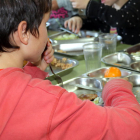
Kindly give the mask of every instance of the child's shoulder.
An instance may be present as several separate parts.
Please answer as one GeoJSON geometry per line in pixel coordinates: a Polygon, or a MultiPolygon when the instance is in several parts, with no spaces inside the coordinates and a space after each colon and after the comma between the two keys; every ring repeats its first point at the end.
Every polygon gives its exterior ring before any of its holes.
{"type": "Polygon", "coordinates": [[[40,94],[49,94],[57,98],[58,97],[60,92],[65,92],[65,89],[61,88],[62,87],[52,85],[50,81],[48,80],[44,80],[40,78],[33,78],[32,75],[25,73],[24,74],[24,70],[19,68],[8,68],[0,72],[0,76],[1,80],[0,84],[6,88],[6,87],[10,89],[8,90],[16,91],[20,93],[25,93],[25,92],[29,93],[30,92],[40,94]]]}
{"type": "Polygon", "coordinates": [[[66,90],[60,87],[61,86],[52,85],[50,81],[48,80],[43,80],[38,78],[34,78],[28,83],[28,87],[32,88],[32,90],[38,91],[40,93],[49,94],[53,96],[58,97],[61,92],[64,93],[66,90]]]}

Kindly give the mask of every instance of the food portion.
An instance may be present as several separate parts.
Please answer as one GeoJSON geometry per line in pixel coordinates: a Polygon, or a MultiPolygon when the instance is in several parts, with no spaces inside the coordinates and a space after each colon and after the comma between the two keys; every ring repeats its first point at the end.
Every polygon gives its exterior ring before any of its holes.
{"type": "Polygon", "coordinates": [[[87,38],[90,38],[94,36],[86,35],[87,38]]]}
{"type": "Polygon", "coordinates": [[[114,64],[114,65],[121,66],[121,64],[115,63],[114,64]]]}
{"type": "Polygon", "coordinates": [[[87,94],[80,94],[76,96],[82,100],[89,100],[93,102],[94,104],[101,105],[103,104],[103,101],[101,97],[97,97],[99,96],[96,94],[89,93],[87,94]]]}
{"type": "Polygon", "coordinates": [[[140,52],[140,44],[137,44],[131,47],[124,51],[130,54],[140,52]]]}
{"type": "MultiPolygon", "coordinates": [[[[100,100],[101,99],[102,100],[100,97],[96,97],[93,102],[95,104],[99,104],[100,100]]],[[[103,101],[102,102],[103,104],[103,101]]]]}
{"type": "Polygon", "coordinates": [[[81,94],[76,96],[82,100],[88,100],[92,101],[97,97],[99,96],[96,94],[89,93],[87,94],[81,94]]]}
{"type": "Polygon", "coordinates": [[[133,52],[130,54],[136,57],[140,57],[140,51],[136,52],[133,52]]]}
{"type": "Polygon", "coordinates": [[[106,78],[115,77],[121,77],[121,72],[119,68],[115,67],[110,67],[109,69],[105,71],[104,77],[106,78]]]}
{"type": "Polygon", "coordinates": [[[66,51],[61,50],[57,50],[57,52],[62,53],[66,53],[66,51]]]}
{"type": "Polygon", "coordinates": [[[72,62],[71,64],[66,62],[67,60],[67,58],[62,58],[62,60],[54,58],[52,62],[50,63],[55,67],[59,67],[63,70],[67,69],[73,66],[72,62]]]}
{"type": "Polygon", "coordinates": [[[63,34],[65,35],[60,35],[54,38],[54,40],[66,40],[77,39],[78,37],[76,35],[72,34],[63,34]]]}

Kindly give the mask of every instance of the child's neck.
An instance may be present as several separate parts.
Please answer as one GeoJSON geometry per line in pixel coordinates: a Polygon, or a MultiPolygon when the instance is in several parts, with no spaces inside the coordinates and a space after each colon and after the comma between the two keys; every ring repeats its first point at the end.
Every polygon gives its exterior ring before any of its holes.
{"type": "Polygon", "coordinates": [[[12,51],[14,52],[8,52],[10,53],[6,52],[0,53],[0,69],[5,69],[6,68],[13,67],[22,68],[23,66],[23,61],[21,57],[18,56],[20,55],[15,52],[17,51],[12,51]]]}
{"type": "Polygon", "coordinates": [[[113,7],[117,10],[121,9],[122,7],[128,0],[118,0],[117,2],[113,4],[113,7]]]}

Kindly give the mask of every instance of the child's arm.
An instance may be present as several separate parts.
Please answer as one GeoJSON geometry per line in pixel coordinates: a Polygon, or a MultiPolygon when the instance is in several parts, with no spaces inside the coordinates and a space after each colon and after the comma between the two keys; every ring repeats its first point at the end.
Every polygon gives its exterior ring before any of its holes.
{"type": "MultiPolygon", "coordinates": [[[[115,104],[116,108],[118,104],[120,107],[120,102],[118,100],[120,95],[121,100],[123,100],[128,101],[126,102],[128,103],[124,102],[125,106],[127,104],[129,104],[129,102],[132,102],[132,99],[134,103],[137,102],[135,97],[133,93],[132,92],[132,84],[127,82],[126,80],[122,79],[113,79],[109,81],[105,86],[102,93],[102,97],[104,101],[104,105],[107,106],[113,106],[111,105],[115,104]],[[127,91],[128,93],[127,98],[125,98],[127,91]],[[118,98],[115,97],[119,96],[118,97],[118,98]],[[131,98],[128,98],[129,97],[131,98]]],[[[130,105],[127,106],[130,107],[130,105]]]]}
{"type": "Polygon", "coordinates": [[[134,1],[136,2],[130,1],[124,9],[123,6],[121,10],[117,10],[114,8],[113,8],[110,6],[105,5],[101,3],[99,3],[93,0],[90,0],[86,8],[86,14],[87,16],[92,18],[97,17],[103,22],[108,25],[113,27],[122,28],[135,28],[133,27],[138,26],[137,24],[139,21],[139,13],[140,5],[140,1],[134,1]]]}
{"type": "Polygon", "coordinates": [[[55,139],[59,137],[62,139],[75,139],[79,140],[92,139],[98,140],[97,139],[117,140],[132,139],[139,139],[140,137],[139,131],[140,127],[140,106],[132,92],[132,86],[128,81],[120,79],[116,79],[109,81],[106,85],[103,91],[103,98],[105,103],[105,107],[101,107],[93,104],[93,103],[89,101],[84,101],[83,103],[80,99],[78,100],[74,94],[66,92],[62,95],[58,103],[57,108],[53,117],[53,120],[51,126],[51,131],[50,138],[55,139]],[[75,132],[75,134],[72,133],[75,132]]]}
{"type": "Polygon", "coordinates": [[[85,0],[81,2],[81,0],[70,0],[72,3],[73,8],[83,9],[87,9],[86,8],[90,0],[85,0]]]}

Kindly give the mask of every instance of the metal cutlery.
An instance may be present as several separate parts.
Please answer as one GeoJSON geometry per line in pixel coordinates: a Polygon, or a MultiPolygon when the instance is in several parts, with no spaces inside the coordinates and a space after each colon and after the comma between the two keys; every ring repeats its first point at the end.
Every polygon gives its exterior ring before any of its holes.
{"type": "Polygon", "coordinates": [[[82,37],[80,32],[77,34],[65,28],[61,27],[60,28],[60,29],[67,32],[75,35],[79,37],[79,38],[83,38],[82,37]]]}
{"type": "MultiPolygon", "coordinates": [[[[49,67],[51,71],[54,76],[54,77],[58,83],[59,83],[61,87],[63,87],[63,83],[62,78],[58,75],[55,74],[52,68],[51,63],[49,63],[49,67]]],[[[48,41],[51,43],[50,39],[48,37],[48,41]]],[[[44,53],[46,49],[47,51],[47,44],[46,47],[44,51],[44,53]]],[[[42,54],[42,56],[43,56],[43,55],[42,54]]]]}
{"type": "Polygon", "coordinates": [[[51,64],[49,64],[49,66],[51,71],[54,75],[55,80],[59,83],[57,84],[60,84],[61,87],[64,87],[63,84],[62,78],[58,75],[55,74],[52,68],[51,64]]]}
{"type": "Polygon", "coordinates": [[[91,87],[79,84],[71,84],[69,85],[73,85],[79,88],[90,90],[97,91],[97,92],[101,92],[102,90],[102,89],[91,87]]]}

